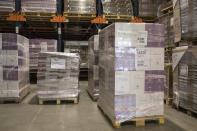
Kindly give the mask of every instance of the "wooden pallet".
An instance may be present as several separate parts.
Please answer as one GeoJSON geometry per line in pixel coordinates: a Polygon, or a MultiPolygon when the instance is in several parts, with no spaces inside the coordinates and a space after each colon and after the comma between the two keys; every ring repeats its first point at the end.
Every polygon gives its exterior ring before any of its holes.
{"type": "Polygon", "coordinates": [[[1,97],[0,100],[0,104],[11,103],[18,103],[18,104],[22,102],[22,101],[30,92],[30,90],[28,86],[27,88],[23,90],[20,94],[20,97],[1,97]]]}
{"type": "Polygon", "coordinates": [[[90,89],[87,89],[87,92],[89,96],[90,96],[93,101],[97,101],[98,99],[98,97],[95,97],[90,89]]]}
{"type": "Polygon", "coordinates": [[[144,117],[134,118],[127,120],[123,122],[119,122],[114,120],[111,120],[101,107],[98,105],[97,106],[101,111],[107,118],[108,119],[110,120],[114,128],[121,128],[121,124],[131,122],[131,123],[134,122],[136,127],[145,126],[146,121],[158,121],[158,124],[163,125],[165,123],[165,119],[163,115],[159,116],[150,116],[144,117]]]}
{"type": "Polygon", "coordinates": [[[197,111],[195,111],[190,108],[189,108],[182,106],[179,105],[176,109],[180,111],[182,111],[189,115],[190,116],[195,116],[196,118],[197,114],[197,111]]]}
{"type": "Polygon", "coordinates": [[[43,105],[45,103],[43,102],[50,101],[56,101],[56,104],[59,105],[60,105],[62,101],[73,101],[74,104],[78,104],[79,100],[79,98],[58,98],[60,99],[54,98],[39,98],[39,105],[43,105]]]}

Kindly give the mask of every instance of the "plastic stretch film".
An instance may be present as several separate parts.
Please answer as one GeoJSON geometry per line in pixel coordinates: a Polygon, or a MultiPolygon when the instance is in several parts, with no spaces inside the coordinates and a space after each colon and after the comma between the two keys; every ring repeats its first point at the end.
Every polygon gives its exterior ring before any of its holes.
{"type": "Polygon", "coordinates": [[[65,13],[69,13],[84,14],[96,14],[96,0],[64,0],[64,11],[65,13]]]}
{"type": "Polygon", "coordinates": [[[10,97],[14,98],[18,98],[22,96],[23,95],[24,96],[25,91],[29,86],[29,40],[26,38],[22,36],[15,34],[5,33],[1,33],[0,36],[0,97],[6,98],[10,98],[10,97]]]}
{"type": "Polygon", "coordinates": [[[0,0],[0,11],[7,12],[13,12],[15,8],[15,4],[14,0],[0,0]]]}
{"type": "Polygon", "coordinates": [[[88,59],[89,67],[88,78],[89,92],[92,93],[93,96],[97,98],[99,97],[99,69],[98,60],[99,62],[99,36],[97,35],[95,35],[91,37],[88,42],[89,43],[88,50],[88,59]]]}
{"type": "MultiPolygon", "coordinates": [[[[178,70],[178,77],[177,75],[178,81],[178,86],[176,90],[174,92],[178,97],[178,99],[174,102],[178,102],[177,103],[175,103],[181,107],[192,110],[195,112],[197,111],[197,84],[196,80],[197,70],[197,56],[196,49],[197,51],[197,46],[191,46],[193,47],[189,47],[182,56],[175,70],[178,70]]],[[[175,52],[176,55],[180,54],[180,52],[175,52]]]]}
{"type": "Polygon", "coordinates": [[[174,0],[174,26],[175,38],[175,42],[178,42],[182,40],[188,40],[192,39],[192,40],[197,38],[197,22],[196,24],[197,18],[197,8],[196,10],[197,4],[197,0],[174,0]]]}
{"type": "Polygon", "coordinates": [[[112,121],[119,122],[123,122],[130,119],[134,118],[150,116],[163,115],[164,84],[164,80],[165,76],[164,71],[164,26],[159,24],[153,24],[115,23],[103,29],[99,34],[99,90],[100,90],[99,94],[98,104],[109,117],[112,121]]]}
{"type": "Polygon", "coordinates": [[[56,13],[57,7],[57,5],[56,0],[21,0],[21,4],[22,12],[35,12],[50,13],[56,13]]]}
{"type": "Polygon", "coordinates": [[[161,4],[162,1],[160,0],[139,0],[139,13],[140,17],[152,17],[150,18],[158,16],[157,15],[157,13],[158,9],[157,11],[159,4],[161,4]]]}
{"type": "Polygon", "coordinates": [[[39,56],[38,68],[38,72],[37,76],[38,80],[38,97],[41,98],[73,98],[78,97],[79,91],[78,87],[79,85],[79,70],[80,58],[78,54],[70,53],[49,52],[41,52],[39,56]]]}
{"type": "Polygon", "coordinates": [[[103,10],[104,14],[119,15],[133,15],[133,11],[132,7],[131,0],[102,0],[103,8],[103,10]]]}
{"type": "Polygon", "coordinates": [[[30,70],[37,70],[38,68],[38,61],[39,53],[42,52],[56,52],[57,50],[57,40],[41,39],[30,39],[29,42],[29,48],[30,64],[30,70]]]}

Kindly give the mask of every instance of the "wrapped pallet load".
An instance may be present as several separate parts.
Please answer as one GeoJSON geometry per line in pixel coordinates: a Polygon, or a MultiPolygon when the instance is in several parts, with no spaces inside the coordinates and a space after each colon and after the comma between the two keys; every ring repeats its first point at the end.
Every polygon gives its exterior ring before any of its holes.
{"type": "Polygon", "coordinates": [[[30,70],[37,70],[38,68],[38,61],[39,53],[42,52],[56,52],[57,50],[57,40],[41,39],[30,39],[29,42],[29,49],[30,65],[30,70]]]}
{"type": "Polygon", "coordinates": [[[73,103],[78,103],[79,90],[78,89],[79,82],[78,80],[79,74],[79,70],[80,58],[78,54],[70,53],[50,52],[41,52],[39,56],[38,69],[38,75],[37,73],[38,82],[37,80],[38,86],[38,93],[39,103],[43,105],[43,101],[57,100],[57,102],[59,105],[61,100],[71,100],[75,102],[73,103]]]}
{"type": "Polygon", "coordinates": [[[89,66],[88,79],[88,83],[89,87],[88,92],[93,99],[93,100],[97,100],[99,96],[99,67],[98,63],[99,59],[99,36],[97,35],[95,35],[90,38],[88,44],[89,42],[88,51],[88,60],[89,66]]]}
{"type": "Polygon", "coordinates": [[[125,1],[121,0],[102,0],[103,8],[103,10],[104,14],[115,15],[132,15],[133,13],[131,0],[123,0],[125,1]]]}
{"type": "Polygon", "coordinates": [[[22,36],[15,34],[6,33],[2,33],[1,35],[0,33],[0,100],[6,101],[8,100],[12,100],[18,102],[20,102],[24,96],[26,96],[29,91],[29,44],[29,40],[26,38],[22,36]]]}
{"type": "Polygon", "coordinates": [[[96,14],[96,0],[64,0],[64,12],[67,13],[82,14],[96,14]]]}
{"type": "Polygon", "coordinates": [[[22,12],[34,12],[49,13],[56,13],[57,7],[57,5],[56,0],[21,0],[21,4],[22,12]]]}
{"type": "Polygon", "coordinates": [[[3,12],[13,12],[15,8],[15,4],[14,0],[0,0],[0,11],[3,12]]]}
{"type": "Polygon", "coordinates": [[[157,15],[157,11],[159,10],[157,10],[159,5],[159,3],[160,5],[162,0],[139,0],[139,13],[140,17],[150,18],[148,17],[153,18],[155,18],[157,15]]]}
{"type": "Polygon", "coordinates": [[[174,74],[173,72],[174,78],[174,99],[173,103],[178,107],[179,107],[189,110],[187,111],[197,112],[197,86],[196,77],[197,71],[196,73],[197,61],[197,56],[196,49],[197,51],[197,46],[193,46],[189,47],[188,46],[184,46],[182,47],[178,47],[173,50],[173,64],[174,74]]]}
{"type": "Polygon", "coordinates": [[[197,10],[196,8],[197,4],[197,0],[175,0],[173,1],[174,13],[174,28],[175,38],[175,42],[180,42],[182,40],[193,40],[197,39],[197,16],[197,10]]]}
{"type": "MultiPolygon", "coordinates": [[[[163,99],[164,99],[164,35],[164,26],[159,24],[151,24],[115,23],[103,29],[99,34],[99,90],[100,90],[99,94],[98,105],[103,111],[111,120],[114,126],[119,126],[123,122],[131,120],[134,118],[139,118],[143,117],[145,120],[147,116],[148,117],[153,119],[155,118],[151,116],[162,116],[164,113],[163,99]]],[[[160,117],[161,123],[165,122],[162,117],[160,117]]]]}

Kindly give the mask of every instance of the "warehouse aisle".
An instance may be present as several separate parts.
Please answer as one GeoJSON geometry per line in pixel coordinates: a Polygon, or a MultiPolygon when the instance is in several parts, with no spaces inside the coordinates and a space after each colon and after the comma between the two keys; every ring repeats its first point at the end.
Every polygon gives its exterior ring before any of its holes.
{"type": "Polygon", "coordinates": [[[197,119],[190,117],[183,113],[177,111],[166,106],[165,108],[166,112],[166,124],[161,126],[157,124],[153,123],[147,124],[146,127],[139,127],[137,128],[133,125],[125,125],[120,129],[114,129],[111,125],[109,121],[105,118],[97,107],[96,103],[91,100],[88,95],[86,91],[87,87],[87,82],[80,82],[80,88],[81,92],[79,104],[49,105],[37,105],[35,97],[36,91],[36,87],[32,88],[32,93],[24,100],[22,104],[10,104],[0,105],[0,131],[60,131],[132,131],[130,130],[139,131],[184,131],[184,129],[189,129],[189,131],[195,131],[197,128],[197,119]]]}

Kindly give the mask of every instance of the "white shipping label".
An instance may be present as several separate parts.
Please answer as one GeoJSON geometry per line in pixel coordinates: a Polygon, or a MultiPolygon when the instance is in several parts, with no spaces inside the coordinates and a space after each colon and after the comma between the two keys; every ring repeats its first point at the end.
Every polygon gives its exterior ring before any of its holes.
{"type": "Polygon", "coordinates": [[[47,42],[41,42],[41,52],[46,52],[47,50],[47,42]]]}
{"type": "Polygon", "coordinates": [[[94,37],[94,50],[99,50],[99,37],[100,36],[96,35],[94,37]]]}
{"type": "Polygon", "coordinates": [[[130,91],[131,84],[133,80],[132,80],[131,76],[131,72],[115,72],[115,93],[116,95],[131,94],[134,92],[130,91]]]}
{"type": "Polygon", "coordinates": [[[148,32],[146,31],[139,31],[138,34],[138,45],[143,45],[143,46],[147,45],[147,40],[148,32]]]}
{"type": "Polygon", "coordinates": [[[136,48],[136,55],[135,64],[136,70],[147,70],[145,69],[149,68],[150,63],[149,62],[149,56],[150,58],[149,50],[145,48],[136,48]]]}
{"type": "Polygon", "coordinates": [[[174,24],[174,20],[173,16],[170,20],[170,26],[173,26],[174,24]]]}
{"type": "Polygon", "coordinates": [[[164,70],[164,49],[162,48],[150,48],[150,59],[149,57],[150,68],[148,69],[153,70],[164,70]]]}
{"type": "Polygon", "coordinates": [[[131,94],[137,94],[142,93],[144,92],[145,76],[145,72],[143,71],[132,71],[124,72],[118,71],[116,72],[115,73],[115,93],[116,95],[131,94]]]}
{"type": "Polygon", "coordinates": [[[51,58],[51,68],[54,69],[65,69],[66,65],[65,67],[66,60],[65,59],[55,58],[51,58]]]}
{"type": "Polygon", "coordinates": [[[188,66],[187,65],[183,65],[181,66],[180,67],[180,75],[187,76],[188,76],[188,66]]]}

